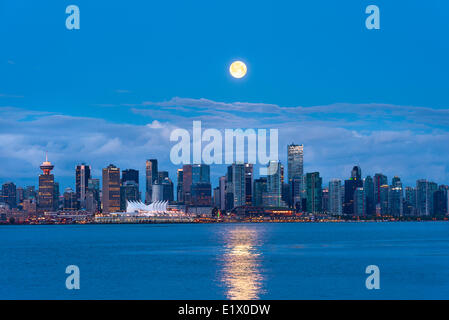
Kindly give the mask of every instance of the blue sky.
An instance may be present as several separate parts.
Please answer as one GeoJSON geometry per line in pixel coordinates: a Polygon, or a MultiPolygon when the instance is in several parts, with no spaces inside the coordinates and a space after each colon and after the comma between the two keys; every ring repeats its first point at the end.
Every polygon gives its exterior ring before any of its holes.
{"type": "MultiPolygon", "coordinates": [[[[210,128],[280,128],[281,161],[285,156],[286,143],[305,143],[305,171],[321,171],[325,179],[346,178],[353,164],[360,164],[365,175],[381,171],[390,176],[398,174],[409,184],[422,177],[449,184],[448,148],[449,134],[449,3],[445,1],[260,1],[75,1],[0,1],[0,182],[13,180],[19,184],[36,184],[44,151],[48,151],[56,166],[55,173],[63,188],[74,185],[73,167],[80,161],[91,163],[98,177],[101,168],[112,162],[123,168],[133,167],[143,171],[144,159],[158,157],[162,163],[162,169],[170,170],[173,178],[175,167],[168,163],[170,130],[176,127],[191,128],[192,120],[201,120],[210,128]],[[81,13],[81,29],[69,31],[65,27],[65,7],[71,4],[79,5],[81,13]],[[365,29],[365,7],[370,4],[379,5],[381,17],[381,30],[365,29]],[[241,80],[232,79],[226,70],[234,59],[241,59],[248,64],[248,75],[241,80]]],[[[224,168],[212,168],[214,178],[224,173],[224,168]]]]}

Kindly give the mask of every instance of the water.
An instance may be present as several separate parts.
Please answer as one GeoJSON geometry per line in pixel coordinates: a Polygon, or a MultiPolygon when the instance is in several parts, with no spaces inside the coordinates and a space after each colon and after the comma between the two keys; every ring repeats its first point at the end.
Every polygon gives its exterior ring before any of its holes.
{"type": "Polygon", "coordinates": [[[373,223],[215,224],[139,225],[62,225],[40,226],[0,226],[0,299],[449,299],[449,222],[423,222],[373,223]],[[373,264],[380,267],[380,290],[367,290],[365,286],[365,267],[373,264]],[[81,276],[81,290],[67,290],[65,268],[69,265],[78,265],[81,276]]]}

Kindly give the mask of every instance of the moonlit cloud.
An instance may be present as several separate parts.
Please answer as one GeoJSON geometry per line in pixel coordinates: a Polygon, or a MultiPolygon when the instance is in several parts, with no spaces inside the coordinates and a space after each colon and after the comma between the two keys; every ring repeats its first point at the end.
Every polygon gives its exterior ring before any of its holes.
{"type": "MultiPolygon", "coordinates": [[[[121,168],[137,168],[144,174],[144,163],[147,158],[158,158],[161,164],[161,170],[169,170],[171,177],[175,180],[175,166],[169,162],[170,147],[175,144],[169,141],[170,132],[175,128],[192,129],[192,120],[201,120],[203,129],[214,128],[221,130],[225,128],[279,128],[280,159],[286,164],[286,145],[292,142],[305,145],[305,172],[320,171],[326,184],[330,178],[347,178],[353,165],[360,165],[364,175],[382,172],[388,175],[389,179],[398,174],[408,185],[414,185],[417,178],[427,178],[440,183],[449,183],[449,147],[449,110],[380,104],[339,104],[309,107],[286,107],[270,104],[237,102],[233,103],[218,102],[206,99],[174,98],[167,101],[155,102],[129,103],[127,107],[138,116],[147,119],[146,124],[119,124],[100,119],[34,111],[11,107],[0,107],[0,180],[35,184],[44,153],[48,150],[50,158],[55,164],[55,174],[65,187],[74,184],[74,166],[83,161],[92,165],[94,176],[101,177],[101,169],[112,162],[121,168]]],[[[225,173],[223,165],[211,168],[213,180],[225,173]]]]}

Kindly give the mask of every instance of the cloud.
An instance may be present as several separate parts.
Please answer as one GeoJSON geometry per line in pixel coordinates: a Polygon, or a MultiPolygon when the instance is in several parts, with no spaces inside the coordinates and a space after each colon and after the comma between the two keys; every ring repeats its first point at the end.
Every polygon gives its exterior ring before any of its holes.
{"type": "MultiPolygon", "coordinates": [[[[129,103],[129,107],[135,114],[148,119],[144,125],[114,123],[101,119],[35,111],[11,107],[0,107],[0,181],[16,180],[20,183],[36,183],[45,151],[49,152],[50,160],[55,163],[55,174],[62,185],[74,186],[74,168],[77,163],[84,162],[91,164],[95,177],[100,177],[102,168],[112,163],[122,168],[135,168],[140,170],[143,177],[145,160],[149,158],[159,158],[161,170],[169,170],[174,181],[177,166],[172,165],[169,160],[170,148],[175,144],[169,141],[170,132],[175,128],[192,129],[192,120],[201,120],[203,129],[214,128],[221,130],[228,128],[277,128],[279,132],[279,148],[280,158],[286,166],[286,146],[290,143],[305,144],[305,172],[320,171],[326,183],[331,178],[347,179],[353,165],[361,165],[364,175],[382,172],[391,177],[398,175],[409,185],[414,185],[417,178],[426,178],[441,183],[449,184],[449,147],[449,110],[423,107],[401,106],[381,104],[337,104],[309,107],[283,107],[272,104],[238,102],[230,103],[218,102],[206,99],[174,98],[167,101],[155,102],[129,103]]],[[[225,166],[214,166],[211,173],[215,184],[217,177],[225,173],[225,166]]]]}

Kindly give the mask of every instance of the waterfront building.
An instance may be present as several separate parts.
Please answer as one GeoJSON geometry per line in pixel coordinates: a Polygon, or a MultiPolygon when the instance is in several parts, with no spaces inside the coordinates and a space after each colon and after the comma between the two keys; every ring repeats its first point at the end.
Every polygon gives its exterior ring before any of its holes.
{"type": "Polygon", "coordinates": [[[252,197],[253,177],[253,164],[247,163],[244,164],[245,170],[244,174],[245,178],[245,204],[249,206],[252,204],[252,197]]]}
{"type": "Polygon", "coordinates": [[[371,176],[367,176],[364,181],[363,185],[365,193],[366,199],[366,215],[370,216],[375,214],[375,198],[374,181],[372,177],[371,176]]]}
{"type": "Polygon", "coordinates": [[[255,179],[253,185],[254,183],[253,192],[253,206],[256,207],[262,207],[263,205],[263,198],[267,191],[267,178],[265,177],[260,177],[259,179],[255,179]]]}
{"type": "Polygon", "coordinates": [[[183,192],[183,170],[182,168],[177,170],[177,191],[176,189],[177,201],[179,203],[184,203],[183,192]]]}
{"type": "Polygon", "coordinates": [[[158,163],[157,159],[150,159],[146,161],[146,183],[145,202],[148,204],[152,202],[151,195],[152,197],[152,187],[153,183],[155,183],[158,177],[158,163]]]}
{"type": "Polygon", "coordinates": [[[403,216],[403,205],[404,201],[403,190],[401,181],[399,177],[394,177],[392,181],[392,184],[389,190],[388,209],[389,213],[393,216],[398,217],[403,216]]]}
{"type": "Polygon", "coordinates": [[[120,210],[125,211],[126,209],[126,205],[127,201],[140,201],[140,197],[139,186],[136,182],[135,180],[126,180],[128,181],[124,181],[120,187],[120,210]]]}
{"type": "Polygon", "coordinates": [[[66,211],[75,211],[80,209],[80,205],[77,193],[70,188],[66,188],[64,193],[63,196],[63,210],[66,211]]]}
{"type": "Polygon", "coordinates": [[[279,161],[271,160],[268,165],[267,186],[267,190],[266,195],[264,198],[264,205],[271,207],[281,207],[282,205],[281,197],[282,189],[282,181],[281,177],[282,175],[281,168],[281,164],[279,161]]]}
{"type": "Polygon", "coordinates": [[[329,183],[329,214],[338,216],[342,215],[342,195],[341,180],[337,179],[332,179],[329,183]]]}
{"type": "Polygon", "coordinates": [[[381,190],[381,186],[389,184],[388,183],[387,176],[386,176],[381,173],[376,173],[374,177],[374,197],[375,205],[380,204],[381,201],[380,196],[381,190]]]}
{"type": "Polygon", "coordinates": [[[363,187],[357,187],[354,193],[354,215],[357,216],[365,216],[366,214],[366,196],[365,191],[363,187]]]}
{"type": "Polygon", "coordinates": [[[190,204],[191,202],[191,196],[192,176],[192,166],[193,165],[189,164],[187,165],[183,165],[183,195],[182,199],[185,204],[190,204]]]}
{"type": "Polygon", "coordinates": [[[46,160],[42,163],[40,167],[43,172],[39,177],[38,205],[40,211],[47,212],[53,211],[57,209],[57,204],[56,197],[54,175],[50,173],[54,168],[53,164],[48,161],[48,157],[46,155],[46,160]]]}
{"type": "Polygon", "coordinates": [[[219,178],[219,189],[220,203],[220,207],[219,207],[221,211],[225,211],[226,209],[226,176],[223,176],[219,178]]]}
{"type": "Polygon", "coordinates": [[[102,202],[103,212],[106,213],[118,212],[120,209],[120,169],[115,166],[111,164],[108,167],[103,169],[102,174],[102,202]]]}
{"type": "Polygon", "coordinates": [[[88,189],[88,182],[91,177],[91,167],[83,163],[81,164],[76,166],[75,170],[76,176],[75,182],[76,186],[75,191],[76,189],[76,196],[77,200],[80,205],[80,207],[85,208],[85,200],[88,189]]]}
{"type": "Polygon", "coordinates": [[[307,203],[306,201],[307,208],[307,212],[311,214],[322,213],[322,179],[319,175],[319,172],[315,172],[311,173],[306,173],[306,189],[307,203]]]}
{"type": "Polygon", "coordinates": [[[133,181],[139,188],[139,171],[134,169],[126,169],[122,171],[121,185],[122,184],[123,186],[126,182],[133,181]]]}
{"type": "Polygon", "coordinates": [[[0,197],[0,202],[6,203],[9,207],[11,209],[16,208],[17,206],[17,192],[16,185],[11,182],[7,182],[2,185],[2,189],[0,193],[1,199],[0,197]]]}
{"type": "Polygon", "coordinates": [[[416,194],[416,189],[412,187],[406,187],[405,190],[405,195],[403,208],[404,212],[404,215],[409,216],[413,216],[417,214],[416,207],[416,199],[417,201],[416,194]]]}

